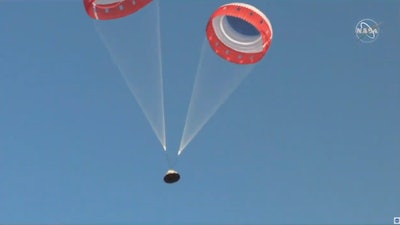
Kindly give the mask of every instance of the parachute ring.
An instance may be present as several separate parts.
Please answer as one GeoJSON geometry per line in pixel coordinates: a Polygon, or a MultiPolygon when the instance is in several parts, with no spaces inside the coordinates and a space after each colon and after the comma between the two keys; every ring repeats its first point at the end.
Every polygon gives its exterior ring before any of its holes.
{"type": "Polygon", "coordinates": [[[220,7],[213,13],[208,22],[206,30],[207,38],[211,47],[217,55],[230,62],[238,64],[251,64],[256,63],[262,59],[268,50],[272,42],[273,32],[271,24],[268,18],[259,10],[253,6],[243,3],[230,3],[220,7]]]}
{"type": "Polygon", "coordinates": [[[153,0],[83,0],[83,1],[87,14],[94,19],[99,20],[108,20],[120,18],[130,15],[141,9],[151,2],[153,0]]]}

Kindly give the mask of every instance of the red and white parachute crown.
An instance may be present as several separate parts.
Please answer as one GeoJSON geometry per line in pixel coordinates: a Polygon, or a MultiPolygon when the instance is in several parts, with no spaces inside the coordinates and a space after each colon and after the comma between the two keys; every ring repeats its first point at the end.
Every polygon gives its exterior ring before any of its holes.
{"type": "Polygon", "coordinates": [[[83,1],[87,14],[94,19],[99,20],[108,20],[120,18],[127,16],[134,13],[138,11],[144,7],[153,0],[83,0],[83,1]]]}
{"type": "Polygon", "coordinates": [[[208,22],[206,30],[207,37],[210,45],[216,53],[217,55],[230,62],[238,64],[251,64],[256,63],[263,58],[271,45],[273,34],[272,26],[268,18],[258,9],[251,5],[243,3],[229,3],[221,6],[213,13],[208,22]],[[245,21],[254,27],[259,32],[259,36],[248,38],[239,37],[226,21],[226,17],[235,17],[244,21],[245,21]]]}

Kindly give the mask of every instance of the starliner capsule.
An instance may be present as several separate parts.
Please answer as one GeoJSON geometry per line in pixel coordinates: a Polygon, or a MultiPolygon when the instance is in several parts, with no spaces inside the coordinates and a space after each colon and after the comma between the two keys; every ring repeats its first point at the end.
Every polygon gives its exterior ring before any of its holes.
{"type": "Polygon", "coordinates": [[[179,173],[177,171],[170,169],[170,171],[169,169],[164,177],[164,182],[169,184],[174,183],[178,181],[179,181],[180,177],[179,173]]]}
{"type": "Polygon", "coordinates": [[[273,32],[271,24],[268,18],[258,9],[251,5],[243,3],[232,3],[223,5],[216,10],[209,19],[206,30],[207,38],[211,47],[217,55],[230,62],[238,64],[251,64],[259,62],[266,54],[272,42],[273,32]]]}
{"type": "Polygon", "coordinates": [[[137,12],[151,2],[153,0],[83,0],[84,6],[86,11],[88,15],[94,19],[99,20],[108,20],[121,18],[137,12]]]}

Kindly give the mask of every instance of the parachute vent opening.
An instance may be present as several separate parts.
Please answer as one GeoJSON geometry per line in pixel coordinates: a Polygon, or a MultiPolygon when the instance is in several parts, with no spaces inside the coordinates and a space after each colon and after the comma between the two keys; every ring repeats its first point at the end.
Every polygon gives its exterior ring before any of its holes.
{"type": "MultiPolygon", "coordinates": [[[[241,19],[237,17],[231,16],[226,16],[227,24],[228,22],[229,26],[237,32],[244,35],[253,36],[259,36],[260,34],[260,32],[251,24],[245,20],[241,19]]],[[[250,13],[251,16],[254,14],[250,13]]]]}
{"type": "Polygon", "coordinates": [[[237,17],[231,16],[220,16],[212,19],[212,25],[219,40],[223,43],[230,48],[240,52],[249,53],[257,53],[263,51],[263,41],[262,37],[260,33],[253,25],[242,19],[237,17]]]}
{"type": "Polygon", "coordinates": [[[123,5],[120,5],[119,8],[121,11],[124,9],[123,5]]]}

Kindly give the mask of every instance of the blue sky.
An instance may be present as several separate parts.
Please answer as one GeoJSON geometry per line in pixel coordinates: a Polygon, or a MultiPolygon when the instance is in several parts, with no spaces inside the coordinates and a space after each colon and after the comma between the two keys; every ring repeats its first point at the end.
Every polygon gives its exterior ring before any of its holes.
{"type": "MultiPolygon", "coordinates": [[[[321,1],[301,0],[270,1],[260,0],[246,1],[262,10],[271,21],[274,32],[273,42],[267,55],[200,132],[179,158],[176,167],[182,177],[178,183],[171,185],[163,183],[162,178],[168,167],[164,152],[152,129],[128,88],[95,29],[94,21],[85,14],[82,1],[1,1],[0,9],[0,223],[7,224],[214,224],[302,224],[306,223],[341,224],[393,224],[393,216],[400,216],[399,172],[400,144],[400,44],[400,1],[321,1]],[[365,17],[382,22],[378,39],[370,44],[360,43],[354,36],[356,23],[365,17]]],[[[229,1],[171,1],[160,1],[162,59],[165,96],[166,130],[170,157],[175,155],[179,144],[208,19],[215,9],[229,1]]],[[[130,17],[132,25],[115,33],[130,35],[143,32],[137,26],[147,14],[145,10],[130,17]]],[[[143,38],[132,39],[136,49],[131,55],[140,58],[145,54],[143,38]]]]}

